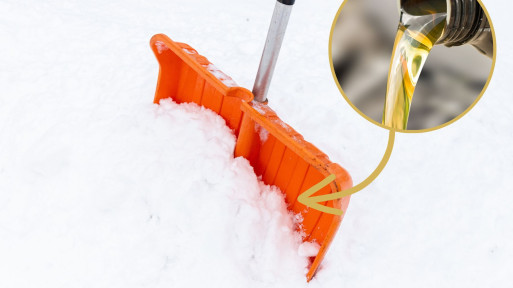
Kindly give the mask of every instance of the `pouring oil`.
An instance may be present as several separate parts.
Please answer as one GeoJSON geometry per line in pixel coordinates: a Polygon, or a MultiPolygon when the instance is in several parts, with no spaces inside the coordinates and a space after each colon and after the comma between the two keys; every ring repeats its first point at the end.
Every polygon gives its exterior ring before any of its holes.
{"type": "Polygon", "coordinates": [[[430,3],[422,1],[409,1],[414,2],[416,9],[408,9],[408,13],[402,12],[394,46],[388,78],[386,97],[383,116],[383,124],[389,127],[406,131],[411,103],[416,84],[426,60],[433,46],[440,38],[444,30],[446,19],[446,7],[442,5],[437,7],[433,5],[426,7],[430,3]]]}

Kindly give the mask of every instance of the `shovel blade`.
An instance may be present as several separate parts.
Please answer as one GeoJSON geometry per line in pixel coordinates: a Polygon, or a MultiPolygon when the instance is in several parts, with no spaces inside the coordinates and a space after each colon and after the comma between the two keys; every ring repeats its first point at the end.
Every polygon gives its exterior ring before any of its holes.
{"type": "MultiPolygon", "coordinates": [[[[313,195],[315,196],[338,192],[353,187],[350,175],[339,165],[331,162],[327,156],[280,119],[268,105],[252,102],[253,96],[249,90],[237,86],[234,81],[187,44],[174,42],[162,33],[152,37],[150,44],[160,65],[159,75],[154,103],[159,103],[160,99],[171,98],[178,103],[192,102],[210,109],[222,116],[230,128],[234,130],[237,140],[234,153],[236,157],[242,156],[249,160],[257,175],[261,176],[265,184],[277,186],[283,192],[290,211],[301,215],[302,224],[299,228],[305,242],[316,242],[320,247],[318,254],[312,258],[307,277],[307,282],[312,279],[336,234],[343,216],[326,213],[305,206],[296,200],[299,195],[328,176],[334,174],[337,179],[313,195]]],[[[350,196],[326,202],[320,204],[345,211],[348,207],[350,196]]]]}

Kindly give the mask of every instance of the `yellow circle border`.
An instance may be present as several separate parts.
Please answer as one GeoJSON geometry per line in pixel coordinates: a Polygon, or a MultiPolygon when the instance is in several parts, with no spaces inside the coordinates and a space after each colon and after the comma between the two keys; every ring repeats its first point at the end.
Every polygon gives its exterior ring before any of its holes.
{"type": "Polygon", "coordinates": [[[332,54],[332,48],[333,32],[342,10],[348,0],[344,0],[337,12],[333,21],[332,24],[329,37],[328,52],[331,71],[335,82],[341,94],[351,107],[359,114],[367,120],[372,123],[387,130],[404,133],[421,133],[434,131],[445,127],[457,121],[467,114],[480,100],[486,91],[494,73],[497,55],[497,43],[495,31],[493,23],[488,11],[481,0],[477,0],[481,6],[488,20],[492,34],[493,44],[493,55],[492,64],[488,78],[479,95],[467,109],[466,109],[456,117],[445,123],[431,128],[416,130],[409,130],[397,129],[383,125],[385,124],[380,123],[369,117],[361,111],[352,103],[343,90],[335,73],[332,54]]]}

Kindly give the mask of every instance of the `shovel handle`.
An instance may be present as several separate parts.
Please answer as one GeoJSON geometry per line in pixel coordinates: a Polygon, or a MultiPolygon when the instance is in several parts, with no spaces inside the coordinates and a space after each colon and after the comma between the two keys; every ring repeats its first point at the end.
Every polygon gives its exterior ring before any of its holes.
{"type": "Polygon", "coordinates": [[[272,77],[284,36],[292,8],[295,0],[277,0],[268,33],[254,85],[253,89],[254,101],[261,102],[267,102],[267,92],[271,83],[272,77]]]}

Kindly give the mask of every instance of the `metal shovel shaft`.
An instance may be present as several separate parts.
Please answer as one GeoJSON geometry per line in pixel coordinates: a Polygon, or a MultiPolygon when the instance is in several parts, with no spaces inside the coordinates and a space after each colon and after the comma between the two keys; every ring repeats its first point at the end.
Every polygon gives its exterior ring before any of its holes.
{"type": "Polygon", "coordinates": [[[252,92],[254,95],[254,101],[261,102],[265,102],[267,99],[267,94],[272,78],[275,67],[279,54],[294,1],[277,0],[275,7],[264,48],[259,67],[252,92]]]}

